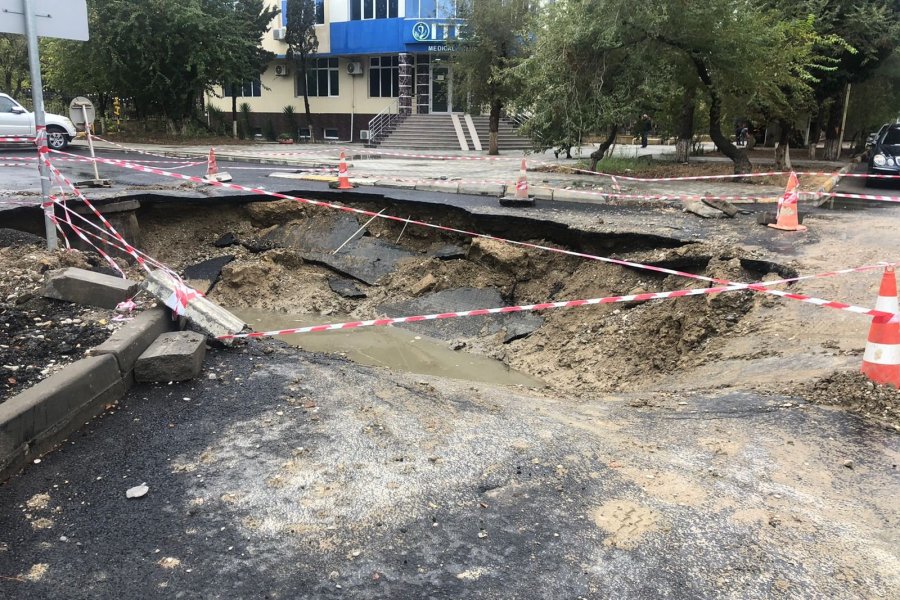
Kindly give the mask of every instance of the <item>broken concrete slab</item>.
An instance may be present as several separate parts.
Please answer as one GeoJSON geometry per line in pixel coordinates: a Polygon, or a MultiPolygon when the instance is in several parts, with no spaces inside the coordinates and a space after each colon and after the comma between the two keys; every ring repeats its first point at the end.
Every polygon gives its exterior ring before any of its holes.
{"type": "Polygon", "coordinates": [[[44,297],[104,308],[114,309],[119,303],[132,297],[137,293],[139,284],[129,280],[73,267],[52,271],[46,275],[43,293],[44,297]]]}
{"type": "Polygon", "coordinates": [[[216,338],[220,336],[239,333],[247,326],[242,320],[228,311],[212,302],[185,285],[167,272],[160,270],[156,270],[149,273],[142,286],[146,290],[161,301],[178,315],[186,317],[192,324],[209,336],[216,338]]]}
{"type": "Polygon", "coordinates": [[[141,383],[151,383],[175,381],[185,381],[197,377],[201,371],[206,352],[206,337],[196,332],[190,331],[163,333],[138,357],[134,367],[134,373],[135,381],[141,383]]]}
{"type": "Polygon", "coordinates": [[[368,295],[359,288],[355,282],[349,279],[341,278],[331,278],[327,281],[331,290],[345,298],[354,299],[364,298],[368,295]]]}
{"type": "MultiPolygon", "coordinates": [[[[398,325],[421,334],[447,341],[463,340],[483,336],[493,335],[505,330],[505,337],[513,336],[510,340],[527,335],[541,327],[543,323],[543,318],[533,312],[518,312],[505,314],[493,314],[482,316],[451,319],[420,321],[398,325]]],[[[506,305],[499,291],[492,288],[456,288],[432,293],[406,301],[385,304],[378,307],[378,311],[392,317],[492,308],[506,305]]]]}
{"type": "Polygon", "coordinates": [[[433,289],[438,284],[438,280],[432,273],[428,273],[420,279],[417,283],[413,285],[411,291],[413,295],[418,296],[433,289]]]}
{"type": "Polygon", "coordinates": [[[738,214],[739,210],[736,206],[727,200],[708,197],[703,197],[702,202],[706,205],[716,209],[724,213],[728,218],[733,218],[738,214]]]}
{"type": "Polygon", "coordinates": [[[711,207],[700,201],[689,201],[684,203],[683,211],[691,213],[705,219],[712,218],[726,218],[726,214],[721,211],[711,207]]]}

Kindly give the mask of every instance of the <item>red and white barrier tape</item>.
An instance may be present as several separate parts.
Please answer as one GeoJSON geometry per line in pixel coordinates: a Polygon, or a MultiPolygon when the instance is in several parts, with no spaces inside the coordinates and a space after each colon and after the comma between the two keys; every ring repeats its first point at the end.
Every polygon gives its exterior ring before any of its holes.
{"type": "Polygon", "coordinates": [[[825,197],[836,197],[856,199],[874,200],[886,202],[900,202],[900,196],[877,195],[863,194],[857,194],[841,192],[832,192],[821,194],[825,197]]]}
{"type": "Polygon", "coordinates": [[[295,197],[275,192],[228,183],[208,181],[201,178],[133,164],[126,161],[115,161],[108,159],[102,159],[113,163],[120,163],[128,168],[191,181],[273,197],[280,198],[351,213],[397,221],[478,238],[489,239],[518,246],[553,252],[583,258],[600,261],[627,267],[646,270],[678,276],[756,291],[795,300],[833,308],[841,308],[855,312],[860,312],[845,307],[851,306],[842,303],[769,289],[765,285],[755,284],[739,283],[661,267],[555,248],[532,243],[506,239],[450,227],[423,222],[325,202],[295,197]]]}
{"type": "MultiPolygon", "coordinates": [[[[718,287],[687,289],[672,291],[635,294],[533,304],[448,312],[441,313],[328,324],[295,328],[219,336],[217,339],[224,340],[243,338],[256,338],[349,329],[372,326],[385,326],[423,321],[533,311],[626,302],[639,302],[746,290],[745,285],[731,285],[718,287]]],[[[878,317],[900,320],[900,314],[896,314],[842,303],[816,301],[812,304],[878,317]]],[[[782,280],[775,282],[766,282],[765,285],[788,282],[792,280],[782,280]]],[[[816,300],[798,295],[791,295],[806,301],[816,300]]],[[[845,272],[857,271],[861,268],[847,269],[845,272]]]]}
{"type": "Polygon", "coordinates": [[[173,157],[125,146],[121,144],[108,140],[96,135],[92,134],[92,138],[114,146],[126,152],[133,152],[149,156],[153,156],[159,158],[170,159],[166,161],[143,161],[146,162],[188,162],[189,159],[177,158],[172,160],[173,157]]]}
{"type": "Polygon", "coordinates": [[[125,248],[126,252],[134,258],[142,268],[149,269],[144,263],[143,257],[131,246],[127,242],[121,235],[112,225],[81,192],[77,187],[62,174],[51,162],[48,155],[49,149],[44,145],[39,151],[44,163],[58,180],[74,193],[76,197],[84,203],[125,248]]]}

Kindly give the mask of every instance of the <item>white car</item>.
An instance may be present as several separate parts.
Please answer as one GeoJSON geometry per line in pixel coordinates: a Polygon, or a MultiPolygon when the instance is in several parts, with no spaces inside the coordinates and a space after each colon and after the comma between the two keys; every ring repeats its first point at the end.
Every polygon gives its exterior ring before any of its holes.
{"type": "MultiPolygon", "coordinates": [[[[8,95],[0,92],[0,137],[9,136],[23,136],[33,138],[36,134],[34,113],[30,112],[8,95]]],[[[47,145],[54,150],[63,150],[76,135],[77,131],[71,120],[66,117],[49,113],[45,113],[47,129],[47,145]]]]}

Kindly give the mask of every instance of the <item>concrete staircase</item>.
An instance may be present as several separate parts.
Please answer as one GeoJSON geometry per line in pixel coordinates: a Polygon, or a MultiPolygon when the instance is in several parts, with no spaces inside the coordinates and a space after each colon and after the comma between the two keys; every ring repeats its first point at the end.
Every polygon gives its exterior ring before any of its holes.
{"type": "MultiPolygon", "coordinates": [[[[508,120],[501,118],[499,123],[498,132],[498,146],[501,151],[506,150],[526,150],[532,147],[530,139],[519,135],[515,127],[508,120]]],[[[473,123],[480,138],[483,149],[487,152],[489,145],[489,138],[490,125],[489,116],[472,116],[473,123]]]]}
{"type": "MultiPolygon", "coordinates": [[[[386,149],[415,149],[439,151],[457,151],[462,149],[450,114],[430,114],[426,115],[414,114],[406,117],[387,135],[378,143],[378,147],[386,149]]],[[[501,119],[498,142],[500,150],[530,149],[530,141],[518,135],[510,123],[501,119]]],[[[473,116],[472,120],[484,151],[488,150],[489,132],[489,117],[473,116]]],[[[475,147],[463,115],[459,115],[463,133],[470,150],[474,151],[475,147]]]]}

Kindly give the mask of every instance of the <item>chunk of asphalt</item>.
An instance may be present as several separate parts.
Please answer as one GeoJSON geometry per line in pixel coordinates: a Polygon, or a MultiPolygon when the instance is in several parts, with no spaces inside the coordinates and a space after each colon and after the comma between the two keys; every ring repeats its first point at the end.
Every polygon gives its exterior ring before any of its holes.
{"type": "Polygon", "coordinates": [[[466,250],[458,246],[451,244],[446,244],[433,251],[429,251],[429,254],[435,258],[442,260],[448,260],[465,258],[466,254],[466,250]]]}
{"type": "MultiPolygon", "coordinates": [[[[503,330],[518,337],[524,337],[542,326],[543,318],[532,312],[505,313],[471,317],[422,321],[397,325],[422,334],[447,341],[466,339],[495,334],[503,330]]],[[[407,301],[385,304],[378,307],[377,311],[391,317],[461,311],[498,307],[506,305],[499,291],[493,288],[456,288],[427,294],[407,301]]]]}
{"type": "Polygon", "coordinates": [[[184,269],[183,273],[184,279],[199,280],[204,280],[214,282],[218,279],[223,267],[234,260],[234,255],[227,255],[209,259],[189,266],[184,269]]]}
{"type": "Polygon", "coordinates": [[[5,228],[0,228],[0,247],[11,247],[27,245],[41,245],[46,241],[42,237],[29,233],[13,229],[5,228]]]}
{"type": "Polygon", "coordinates": [[[367,294],[359,288],[357,284],[352,280],[344,278],[339,278],[335,277],[328,280],[328,284],[331,290],[343,297],[353,299],[365,298],[367,294]]]}
{"type": "Polygon", "coordinates": [[[121,302],[134,296],[138,289],[138,283],[125,279],[78,268],[71,267],[64,269],[51,271],[46,274],[43,293],[44,297],[104,308],[114,308],[121,302]]]}
{"type": "Polygon", "coordinates": [[[206,337],[199,333],[191,331],[163,333],[139,356],[135,364],[134,373],[135,381],[141,383],[152,383],[189,380],[199,376],[206,353],[206,337]]]}
{"type": "Polygon", "coordinates": [[[239,244],[241,242],[238,238],[234,233],[228,232],[222,236],[214,242],[214,246],[218,248],[222,248],[231,246],[239,244]]]}
{"type": "Polygon", "coordinates": [[[378,238],[366,236],[347,242],[360,229],[357,220],[348,215],[343,215],[336,223],[314,218],[307,221],[290,223],[280,226],[265,236],[259,243],[298,250],[304,260],[326,266],[338,273],[358,280],[370,285],[375,284],[379,278],[392,272],[400,261],[418,256],[404,248],[378,238]],[[342,244],[346,244],[336,254],[334,253],[342,244]]]}

